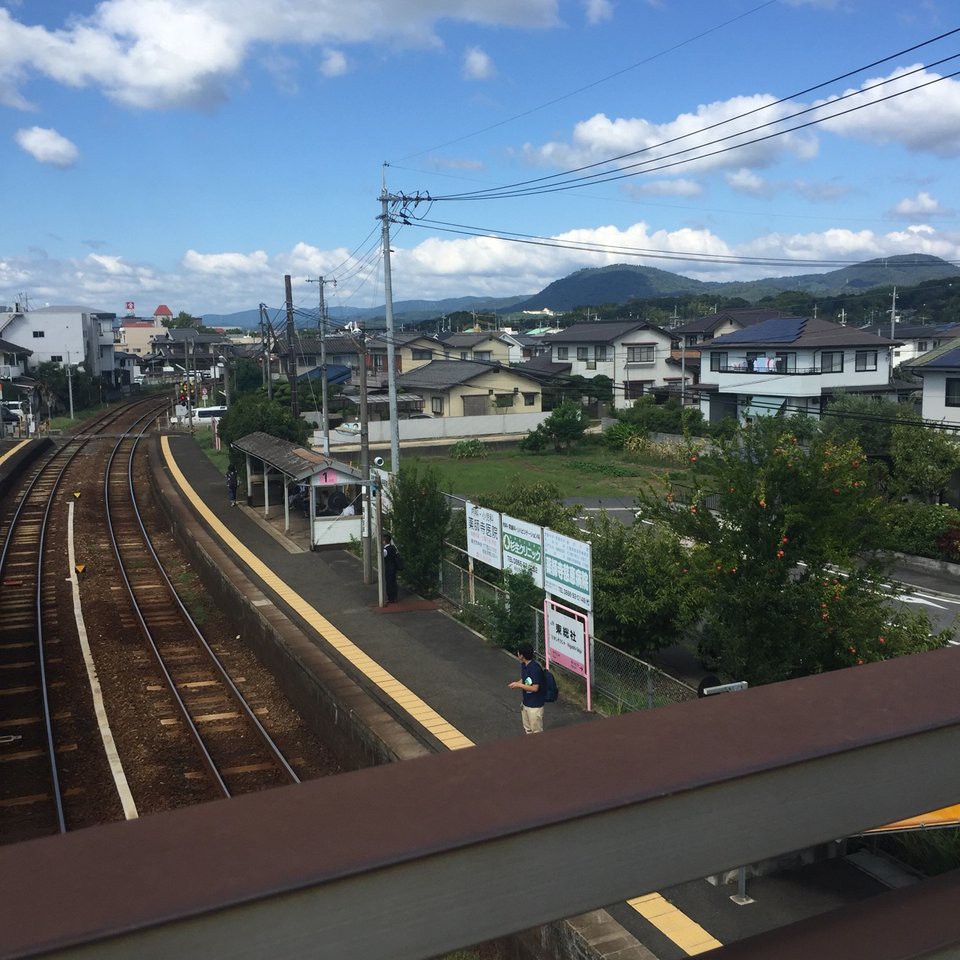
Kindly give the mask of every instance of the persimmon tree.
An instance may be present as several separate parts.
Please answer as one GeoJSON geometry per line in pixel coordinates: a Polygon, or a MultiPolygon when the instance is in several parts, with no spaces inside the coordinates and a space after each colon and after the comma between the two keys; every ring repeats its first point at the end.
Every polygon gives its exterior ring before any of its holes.
{"type": "Polygon", "coordinates": [[[640,499],[644,516],[667,527],[688,546],[689,569],[696,576],[701,605],[699,628],[701,654],[707,664],[730,678],[765,683],[943,645],[947,635],[930,636],[925,615],[891,608],[877,585],[880,568],[864,560],[879,543],[882,502],[868,480],[866,458],[857,440],[837,441],[816,431],[813,421],[802,418],[760,418],[729,441],[718,442],[707,455],[691,452],[686,465],[694,486],[682,488],[668,475],[663,478],[667,494],[650,487],[640,499]]]}

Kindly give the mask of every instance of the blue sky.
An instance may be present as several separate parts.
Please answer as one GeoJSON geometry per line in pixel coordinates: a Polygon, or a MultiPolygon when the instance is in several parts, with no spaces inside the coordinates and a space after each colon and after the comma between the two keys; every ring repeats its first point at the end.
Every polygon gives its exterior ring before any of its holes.
{"type": "Polygon", "coordinates": [[[627,163],[646,162],[628,176],[532,196],[437,201],[396,208],[410,222],[392,227],[394,299],[528,294],[581,267],[625,261],[718,280],[809,272],[880,256],[921,252],[960,262],[960,76],[960,59],[934,63],[960,54],[960,33],[925,44],[960,25],[955,6],[942,0],[540,0],[350,0],[0,0],[0,127],[5,231],[0,242],[0,303],[26,293],[32,305],[74,302],[121,313],[129,300],[143,316],[163,301],[176,312],[223,313],[283,301],[283,274],[291,273],[298,307],[316,304],[317,288],[305,279],[325,275],[329,304],[367,306],[384,302],[377,215],[383,162],[390,193],[449,197],[546,177],[643,149],[641,156],[590,169],[620,175],[627,163]],[[520,233],[562,245],[525,244],[449,231],[520,233]],[[812,120],[815,125],[751,144],[743,141],[812,120]],[[827,120],[826,115],[864,103],[866,108],[827,120]],[[852,76],[803,93],[854,70],[852,76]]]}

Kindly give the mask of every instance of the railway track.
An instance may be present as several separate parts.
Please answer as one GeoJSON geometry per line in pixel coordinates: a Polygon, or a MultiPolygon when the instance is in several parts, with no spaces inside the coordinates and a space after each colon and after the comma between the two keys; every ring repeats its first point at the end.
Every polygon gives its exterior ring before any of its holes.
{"type": "Polygon", "coordinates": [[[104,500],[111,541],[121,574],[145,643],[162,675],[167,706],[156,707],[166,723],[178,722],[192,741],[209,779],[221,796],[229,796],[301,781],[204,637],[191,614],[178,595],[151,542],[138,506],[134,476],[134,458],[143,431],[120,438],[110,457],[104,485],[104,500]]]}
{"type": "MultiPolygon", "coordinates": [[[[27,477],[18,501],[5,520],[0,561],[0,843],[19,841],[138,814],[134,794],[146,799],[142,813],[297,782],[299,778],[264,728],[258,715],[282,715],[285,708],[271,694],[272,681],[246,682],[257,669],[241,649],[231,652],[242,674],[233,680],[178,596],[149,537],[137,498],[135,472],[138,444],[161,408],[153,399],[126,405],[86,424],[83,433],[66,441],[27,477]],[[83,607],[101,626],[87,643],[77,573],[71,566],[75,514],[81,553],[99,572],[83,580],[83,607]],[[117,720],[117,741],[109,728],[108,716],[117,720]],[[248,704],[239,687],[251,690],[254,704],[248,704]],[[132,775],[129,787],[125,783],[123,764],[132,775]]],[[[300,755],[305,744],[289,730],[297,724],[286,716],[288,739],[300,755]]]]}

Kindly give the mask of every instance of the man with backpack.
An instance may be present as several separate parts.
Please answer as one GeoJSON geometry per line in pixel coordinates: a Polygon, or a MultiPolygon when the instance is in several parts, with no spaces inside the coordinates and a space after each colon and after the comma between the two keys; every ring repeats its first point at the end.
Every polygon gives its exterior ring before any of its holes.
{"type": "Polygon", "coordinates": [[[532,644],[523,643],[518,646],[517,656],[521,665],[521,680],[509,683],[509,688],[522,690],[522,704],[521,713],[524,732],[528,734],[543,732],[543,717],[546,689],[545,671],[535,659],[532,644]]]}

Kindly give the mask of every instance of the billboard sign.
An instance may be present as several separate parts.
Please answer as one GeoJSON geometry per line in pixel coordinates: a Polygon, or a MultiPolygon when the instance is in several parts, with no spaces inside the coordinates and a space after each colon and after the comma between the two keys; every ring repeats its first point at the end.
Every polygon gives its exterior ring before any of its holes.
{"type": "Polygon", "coordinates": [[[538,587],[544,587],[543,549],[543,528],[539,526],[503,514],[501,522],[503,567],[515,573],[529,573],[538,587]]]}
{"type": "Polygon", "coordinates": [[[501,546],[501,517],[498,512],[480,507],[467,501],[465,507],[467,531],[467,551],[469,556],[497,569],[502,569],[501,546]]]}
{"type": "Polygon", "coordinates": [[[544,532],[544,588],[550,595],[588,611],[592,610],[592,570],[591,547],[589,543],[561,535],[545,527],[544,532]]]}

